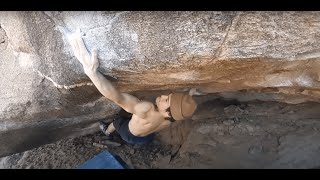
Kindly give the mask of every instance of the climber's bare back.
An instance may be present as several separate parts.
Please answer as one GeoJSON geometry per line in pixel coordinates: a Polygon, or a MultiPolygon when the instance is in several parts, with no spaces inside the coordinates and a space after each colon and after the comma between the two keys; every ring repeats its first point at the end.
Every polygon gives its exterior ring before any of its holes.
{"type": "Polygon", "coordinates": [[[170,125],[171,121],[165,120],[164,116],[160,112],[155,109],[155,105],[153,103],[149,102],[140,102],[144,104],[139,104],[135,107],[137,114],[133,114],[132,117],[131,121],[129,123],[129,129],[132,134],[136,136],[145,136],[151,133],[156,132],[170,125]],[[139,109],[141,108],[146,108],[144,109],[139,109]],[[139,111],[141,112],[139,115],[139,111]]]}

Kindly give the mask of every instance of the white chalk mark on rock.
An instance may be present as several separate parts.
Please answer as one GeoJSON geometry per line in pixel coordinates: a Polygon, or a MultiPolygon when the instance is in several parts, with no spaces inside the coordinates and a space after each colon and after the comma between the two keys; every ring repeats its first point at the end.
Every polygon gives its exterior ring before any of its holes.
{"type": "Polygon", "coordinates": [[[55,87],[62,89],[62,88],[66,89],[70,89],[86,85],[91,86],[93,86],[93,83],[81,83],[70,85],[61,85],[53,81],[52,78],[49,77],[43,74],[39,71],[37,71],[40,76],[52,82],[53,83],[55,87]]]}

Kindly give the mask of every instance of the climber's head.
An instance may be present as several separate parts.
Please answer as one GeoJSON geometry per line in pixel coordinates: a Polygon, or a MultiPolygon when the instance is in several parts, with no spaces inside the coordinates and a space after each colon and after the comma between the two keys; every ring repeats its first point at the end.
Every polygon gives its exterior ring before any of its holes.
{"type": "Polygon", "coordinates": [[[166,117],[171,117],[175,120],[184,120],[192,117],[197,107],[197,104],[189,93],[172,93],[168,95],[162,95],[156,98],[156,104],[158,108],[159,112],[164,112],[166,113],[166,117]]]}

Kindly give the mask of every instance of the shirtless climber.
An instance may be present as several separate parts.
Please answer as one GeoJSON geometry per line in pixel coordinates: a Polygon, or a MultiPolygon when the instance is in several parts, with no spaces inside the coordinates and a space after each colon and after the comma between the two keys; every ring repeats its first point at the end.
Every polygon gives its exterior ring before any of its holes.
{"type": "Polygon", "coordinates": [[[145,101],[141,101],[136,97],[126,93],[119,92],[98,70],[99,62],[97,56],[97,50],[93,48],[91,55],[89,53],[83,41],[80,31],[72,34],[68,33],[67,37],[71,46],[75,56],[83,66],[85,74],[89,77],[101,94],[123,108],[127,112],[132,114],[131,118],[116,117],[108,126],[102,122],[100,124],[100,129],[107,135],[109,135],[116,130],[124,141],[133,144],[142,144],[150,142],[154,138],[154,133],[170,125],[174,120],[179,121],[189,118],[193,115],[197,107],[197,105],[192,96],[196,89],[192,89],[187,93],[172,93],[168,95],[162,95],[156,98],[155,106],[153,103],[145,101]]]}

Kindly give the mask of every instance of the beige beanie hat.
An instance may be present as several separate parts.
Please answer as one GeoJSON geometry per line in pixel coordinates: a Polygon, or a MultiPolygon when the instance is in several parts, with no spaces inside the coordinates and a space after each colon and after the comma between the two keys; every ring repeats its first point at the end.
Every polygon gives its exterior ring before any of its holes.
{"type": "Polygon", "coordinates": [[[173,119],[178,120],[183,120],[192,117],[197,107],[197,105],[192,96],[187,93],[173,93],[171,94],[170,105],[170,109],[173,119]]]}

